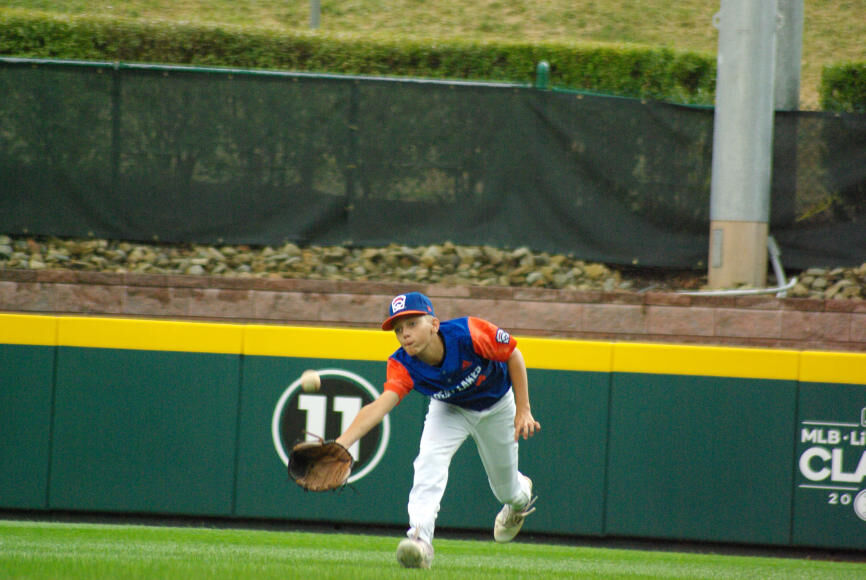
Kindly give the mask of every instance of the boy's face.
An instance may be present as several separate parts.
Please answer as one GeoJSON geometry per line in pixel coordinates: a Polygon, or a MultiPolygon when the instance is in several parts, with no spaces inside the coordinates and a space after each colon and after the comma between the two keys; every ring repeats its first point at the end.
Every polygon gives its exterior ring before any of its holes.
{"type": "Polygon", "coordinates": [[[439,320],[429,315],[409,315],[397,319],[393,323],[393,330],[400,344],[409,355],[418,357],[423,359],[423,354],[429,351],[429,347],[437,335],[439,326],[439,320]]]}

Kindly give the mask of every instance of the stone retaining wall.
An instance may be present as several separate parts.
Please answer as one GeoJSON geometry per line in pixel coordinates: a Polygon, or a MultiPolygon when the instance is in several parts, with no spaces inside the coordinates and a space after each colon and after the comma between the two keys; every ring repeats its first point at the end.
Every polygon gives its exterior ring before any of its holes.
{"type": "Polygon", "coordinates": [[[439,317],[444,319],[469,314],[487,318],[518,335],[622,341],[755,346],[804,350],[866,351],[866,301],[777,298],[770,296],[716,297],[684,295],[670,292],[615,292],[554,290],[508,287],[456,286],[305,280],[97,273],[56,270],[0,270],[0,311],[16,312],[182,319],[250,323],[377,328],[393,294],[415,289],[429,294],[439,317]]]}

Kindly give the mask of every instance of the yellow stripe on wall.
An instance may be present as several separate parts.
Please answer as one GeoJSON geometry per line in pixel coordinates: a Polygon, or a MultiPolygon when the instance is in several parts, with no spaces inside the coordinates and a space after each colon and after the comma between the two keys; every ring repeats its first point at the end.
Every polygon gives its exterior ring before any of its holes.
{"type": "Polygon", "coordinates": [[[784,350],[654,344],[618,343],[614,345],[613,371],[618,372],[746,378],[790,380],[798,380],[800,352],[784,350]]]}
{"type": "Polygon", "coordinates": [[[379,330],[370,330],[249,325],[246,329],[243,355],[286,356],[309,358],[328,358],[344,360],[379,360],[383,361],[400,346],[393,333],[379,330]]]}
{"type": "Polygon", "coordinates": [[[597,372],[610,372],[612,368],[613,343],[535,338],[518,338],[518,346],[529,368],[597,372]]]}
{"type": "Polygon", "coordinates": [[[58,346],[65,346],[163,351],[196,352],[226,354],[241,354],[244,329],[243,325],[130,319],[60,317],[58,329],[58,346]]]}
{"type": "MultiPolygon", "coordinates": [[[[392,333],[376,330],[252,325],[155,320],[0,314],[0,344],[60,346],[255,355],[356,360],[384,361],[399,345],[392,333]]],[[[518,343],[529,368],[571,371],[616,372],[789,380],[866,385],[866,353],[847,353],[661,344],[598,342],[558,339],[518,337],[518,343]]]]}
{"type": "MultiPolygon", "coordinates": [[[[400,346],[392,332],[371,330],[250,325],[246,330],[243,355],[286,356],[309,358],[327,358],[347,360],[359,360],[384,361],[400,346]]],[[[518,338],[518,344],[530,368],[610,372],[611,358],[612,347],[610,343],[531,338],[518,338]]]]}
{"type": "Polygon", "coordinates": [[[38,345],[54,346],[56,344],[58,319],[52,316],[4,314],[0,316],[0,343],[5,344],[38,345]]]}
{"type": "Polygon", "coordinates": [[[866,385],[866,354],[852,353],[820,352],[809,351],[802,353],[801,364],[800,380],[808,382],[816,382],[858,384],[866,385]]]}

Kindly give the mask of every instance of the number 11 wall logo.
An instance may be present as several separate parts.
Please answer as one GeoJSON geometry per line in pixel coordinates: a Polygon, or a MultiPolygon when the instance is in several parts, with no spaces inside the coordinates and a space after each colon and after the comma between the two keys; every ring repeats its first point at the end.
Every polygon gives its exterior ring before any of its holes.
{"type": "MultiPolygon", "coordinates": [[[[318,369],[322,383],[318,393],[304,393],[301,387],[300,378],[288,386],[281,396],[274,410],[271,428],[274,447],[283,464],[287,466],[289,449],[297,442],[303,440],[315,440],[317,435],[327,440],[336,438],[348,427],[361,408],[378,397],[380,393],[363,377],[343,369],[318,369]]],[[[390,419],[387,415],[383,421],[360,440],[348,448],[356,462],[348,483],[358,481],[373,470],[382,458],[387,448],[390,435],[390,419]]]]}

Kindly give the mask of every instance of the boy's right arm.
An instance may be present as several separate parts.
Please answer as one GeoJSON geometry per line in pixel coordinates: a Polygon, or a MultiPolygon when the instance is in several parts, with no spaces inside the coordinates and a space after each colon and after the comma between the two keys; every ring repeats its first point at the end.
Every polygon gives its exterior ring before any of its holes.
{"type": "Polygon", "coordinates": [[[335,441],[348,448],[360,439],[381,422],[386,415],[399,403],[400,399],[398,395],[391,391],[385,390],[378,398],[362,407],[350,425],[335,441]]]}

